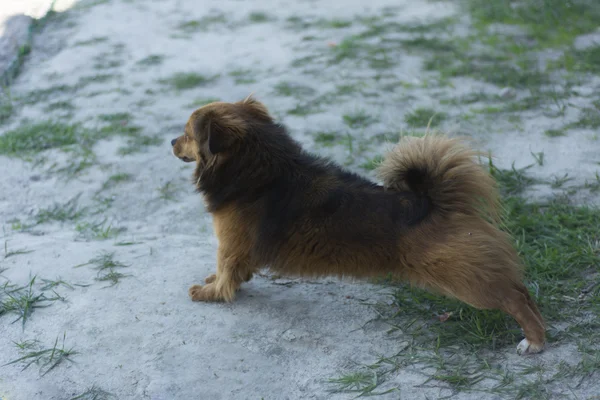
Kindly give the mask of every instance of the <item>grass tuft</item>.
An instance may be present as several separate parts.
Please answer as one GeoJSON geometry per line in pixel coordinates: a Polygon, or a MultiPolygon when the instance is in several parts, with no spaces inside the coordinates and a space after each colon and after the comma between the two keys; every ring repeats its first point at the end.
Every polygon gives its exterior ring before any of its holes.
{"type": "Polygon", "coordinates": [[[87,209],[78,207],[78,201],[81,194],[80,194],[62,204],[57,203],[48,208],[39,210],[35,217],[35,224],[42,224],[55,221],[60,222],[74,221],[82,217],[85,213],[87,209]]]}
{"type": "Polygon", "coordinates": [[[63,299],[55,293],[56,297],[50,298],[43,293],[34,293],[33,286],[37,277],[34,276],[26,286],[9,289],[6,285],[2,288],[4,297],[6,295],[6,300],[0,301],[0,316],[7,314],[17,314],[19,317],[12,322],[22,321],[22,329],[24,330],[26,322],[27,322],[31,315],[36,309],[48,307],[50,302],[63,299]]]}
{"type": "MultiPolygon", "coordinates": [[[[65,361],[72,362],[71,356],[80,354],[72,348],[66,350],[65,347],[66,332],[63,336],[62,344],[60,348],[58,346],[58,336],[56,339],[53,347],[44,349],[32,350],[28,347],[26,348],[25,355],[15,360],[8,362],[2,366],[6,366],[17,363],[23,363],[26,365],[22,368],[22,372],[33,364],[40,365],[40,372],[43,377],[65,361]]],[[[21,350],[23,350],[22,346],[17,346],[21,350]]]]}
{"type": "Polygon", "coordinates": [[[94,265],[93,269],[97,270],[97,275],[96,280],[103,282],[107,281],[111,283],[108,287],[112,287],[119,283],[122,278],[131,276],[129,275],[120,273],[114,269],[126,268],[130,266],[114,259],[114,253],[106,252],[102,252],[96,257],[90,260],[89,262],[75,266],[76,268],[88,265],[94,265]]]}
{"type": "Polygon", "coordinates": [[[97,386],[93,385],[93,386],[87,389],[82,393],[76,396],[71,398],[70,400],[108,400],[112,398],[117,398],[114,395],[104,390],[97,386]]]}
{"type": "Polygon", "coordinates": [[[410,112],[405,115],[405,121],[409,126],[414,128],[419,127],[436,127],[447,118],[446,114],[441,112],[437,112],[430,108],[418,108],[410,112]]]}
{"type": "Polygon", "coordinates": [[[364,128],[376,122],[378,120],[371,116],[367,111],[363,110],[359,110],[354,113],[343,115],[343,122],[351,128],[355,129],[358,128],[364,128]]]}
{"type": "Polygon", "coordinates": [[[22,157],[43,151],[48,149],[59,148],[75,144],[78,142],[78,136],[81,131],[80,125],[67,124],[51,121],[37,123],[25,124],[15,129],[11,130],[0,136],[0,154],[15,157],[22,157]]]}
{"type": "Polygon", "coordinates": [[[185,90],[193,89],[193,88],[206,86],[214,82],[219,76],[215,76],[209,77],[195,73],[191,72],[187,73],[180,72],[175,74],[171,77],[167,79],[160,80],[159,82],[163,84],[168,85],[175,89],[180,91],[185,90]]]}

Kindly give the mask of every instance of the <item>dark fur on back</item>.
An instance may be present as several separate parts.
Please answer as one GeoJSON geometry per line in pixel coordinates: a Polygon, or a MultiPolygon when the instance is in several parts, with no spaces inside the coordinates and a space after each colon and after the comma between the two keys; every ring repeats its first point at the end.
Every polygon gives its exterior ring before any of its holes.
{"type": "Polygon", "coordinates": [[[235,156],[223,161],[220,167],[210,172],[199,167],[195,174],[198,190],[205,195],[209,211],[215,211],[232,201],[241,213],[253,214],[259,220],[254,257],[274,269],[288,265],[288,260],[280,256],[282,248],[296,236],[302,235],[310,237],[310,245],[295,249],[308,257],[318,256],[323,245],[334,242],[339,249],[362,248],[366,251],[374,246],[389,249],[381,261],[398,262],[394,244],[407,229],[418,223],[429,214],[431,204],[429,197],[409,191],[386,191],[383,187],[303,150],[297,142],[293,140],[282,124],[255,122],[248,125],[245,137],[235,151],[235,156]],[[322,228],[317,232],[312,233],[317,226],[322,228]]]}

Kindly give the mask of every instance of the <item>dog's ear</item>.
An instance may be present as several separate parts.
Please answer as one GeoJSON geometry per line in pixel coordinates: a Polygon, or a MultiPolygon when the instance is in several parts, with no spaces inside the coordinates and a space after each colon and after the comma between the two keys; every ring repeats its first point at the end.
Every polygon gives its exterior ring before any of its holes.
{"type": "Polygon", "coordinates": [[[245,132],[245,122],[240,118],[230,113],[212,112],[204,117],[200,124],[200,129],[204,130],[207,136],[208,148],[211,154],[215,155],[223,152],[227,150],[237,141],[242,138],[245,132]]]}
{"type": "Polygon", "coordinates": [[[251,93],[247,98],[237,103],[241,106],[255,118],[262,121],[267,122],[274,122],[266,107],[259,101],[254,98],[251,93]]]}

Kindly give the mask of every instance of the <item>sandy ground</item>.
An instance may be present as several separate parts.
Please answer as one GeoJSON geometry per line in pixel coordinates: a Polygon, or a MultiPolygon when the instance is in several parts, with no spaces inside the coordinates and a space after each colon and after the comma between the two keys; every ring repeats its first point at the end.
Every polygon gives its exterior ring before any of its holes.
{"type": "MultiPolygon", "coordinates": [[[[362,108],[379,119],[361,134],[367,139],[380,130],[403,130],[403,114],[416,106],[436,106],[436,91],[418,88],[380,96],[344,96],[321,112],[302,117],[287,114],[299,101],[274,92],[275,85],[284,81],[300,83],[322,94],[347,81],[369,84],[373,73],[342,65],[316,65],[317,72],[294,66],[293,61],[326,50],[354,29],[298,32],[284,28],[287,17],[306,16],[341,19],[378,13],[388,6],[399,7],[395,19],[401,23],[430,22],[457,12],[449,3],[400,0],[344,1],[291,1],[279,0],[200,2],[192,0],[133,1],[111,0],[77,3],[35,36],[32,51],[10,93],[15,96],[60,85],[71,85],[98,74],[109,74],[111,78],[84,85],[75,94],[56,91],[50,98],[25,106],[2,130],[14,129],[23,119],[40,120],[65,118],[60,111],[47,111],[48,102],[70,101],[75,108],[68,117],[91,128],[98,126],[97,115],[128,112],[145,133],[159,136],[163,143],[124,157],[116,151],[125,139],[102,140],[94,148],[98,162],[78,179],[66,180],[44,167],[14,158],[0,157],[0,221],[4,222],[1,240],[9,249],[32,251],[4,259],[0,280],[25,285],[33,275],[43,278],[90,286],[56,289],[66,300],[35,311],[22,329],[21,322],[11,324],[13,315],[0,317],[0,365],[21,356],[13,342],[38,339],[45,347],[66,334],[65,344],[79,353],[43,377],[35,365],[23,371],[19,365],[0,367],[0,396],[1,400],[69,399],[95,384],[121,399],[346,399],[350,394],[329,394],[327,380],[358,365],[398,350],[403,344],[386,336],[384,324],[365,324],[376,315],[362,303],[386,299],[383,288],[364,283],[343,283],[332,280],[306,282],[259,276],[244,286],[236,302],[228,305],[191,303],[186,289],[214,271],[217,242],[212,232],[211,220],[189,180],[193,169],[172,157],[169,141],[179,134],[197,99],[239,100],[252,92],[289,126],[293,134],[307,147],[344,163],[348,156],[342,148],[323,148],[313,140],[315,131],[346,131],[341,115],[362,108]],[[79,206],[100,210],[102,200],[111,205],[98,215],[87,214],[78,224],[104,220],[123,231],[117,238],[96,241],[81,235],[74,222],[42,224],[24,232],[10,228],[16,219],[26,224],[38,211],[69,200],[80,194],[79,206]],[[94,281],[98,273],[89,265],[75,268],[104,252],[114,252],[114,259],[130,266],[121,271],[129,275],[113,286],[94,281]],[[180,71],[220,77],[202,87],[176,91],[159,82],[180,71]],[[229,22],[186,33],[176,29],[182,22],[223,12],[229,22]],[[133,179],[97,193],[109,177],[118,173],[132,174],[133,179]],[[161,55],[164,62],[151,67],[137,62],[151,55],[161,55]],[[248,23],[251,12],[265,12],[274,19],[248,23]],[[97,59],[119,61],[100,70],[97,59]],[[319,40],[307,42],[299,38],[315,34],[319,40]],[[80,44],[95,38],[104,38],[91,45],[80,44]],[[120,241],[136,242],[129,246],[115,246],[120,241]],[[168,184],[169,199],[160,188],[168,184]],[[244,74],[252,79],[235,78],[244,74]]],[[[499,121],[493,126],[446,123],[445,130],[470,134],[482,148],[491,150],[501,167],[531,165],[531,151],[543,151],[550,162],[531,170],[543,178],[567,173],[581,181],[593,178],[600,155],[597,143],[565,137],[548,142],[542,132],[556,122],[536,113],[525,120],[521,131],[499,121]]],[[[409,368],[396,374],[388,384],[402,390],[381,398],[425,399],[450,394],[444,387],[419,387],[425,376],[409,368]]],[[[420,82],[423,78],[417,56],[409,56],[392,74],[405,82],[420,82]]],[[[458,80],[454,89],[457,95],[475,90],[500,90],[489,85],[458,80]]],[[[559,347],[538,357],[549,364],[566,358],[572,349],[559,347]]],[[[535,362],[518,358],[513,348],[505,349],[507,363],[535,362]]],[[[382,151],[383,146],[370,149],[349,164],[354,168],[369,155],[382,151]]],[[[45,155],[61,164],[70,156],[53,150],[45,155]]],[[[456,398],[473,399],[483,395],[462,393],[456,398]]],[[[587,389],[579,395],[598,393],[599,387],[587,389]]],[[[584,90],[598,88],[598,82],[591,82],[584,90]]],[[[460,107],[448,112],[461,114],[460,107]]]]}

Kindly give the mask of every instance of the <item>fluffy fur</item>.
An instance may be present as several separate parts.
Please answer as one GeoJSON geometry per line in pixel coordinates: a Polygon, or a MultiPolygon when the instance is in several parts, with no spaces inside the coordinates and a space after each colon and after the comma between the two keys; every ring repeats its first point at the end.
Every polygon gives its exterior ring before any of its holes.
{"type": "Polygon", "coordinates": [[[185,162],[196,162],[194,181],[213,217],[215,232],[219,240],[216,274],[208,277],[204,285],[194,285],[188,290],[193,301],[232,301],[242,282],[250,280],[256,271],[266,267],[282,275],[303,276],[350,276],[360,278],[389,275],[461,300],[477,308],[501,310],[513,316],[523,329],[526,337],[516,349],[522,354],[542,351],[545,339],[544,321],[526,288],[521,282],[521,264],[508,236],[497,227],[499,200],[494,180],[474,158],[477,154],[455,139],[439,136],[403,139],[387,154],[377,172],[384,185],[378,185],[323,159],[303,151],[282,126],[274,122],[265,106],[253,98],[234,103],[215,102],[196,110],[187,121],[184,135],[172,140],[174,154],[185,162]]]}

